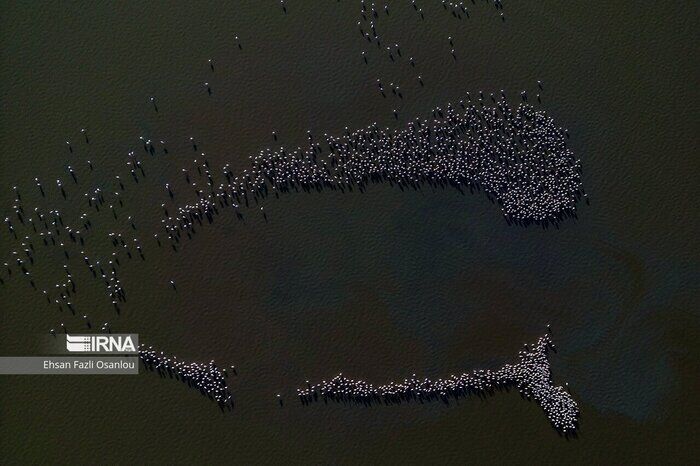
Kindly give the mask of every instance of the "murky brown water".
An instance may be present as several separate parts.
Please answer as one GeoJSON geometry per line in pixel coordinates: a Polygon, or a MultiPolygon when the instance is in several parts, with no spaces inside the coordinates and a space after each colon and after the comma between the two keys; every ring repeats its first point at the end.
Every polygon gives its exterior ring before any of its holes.
{"type": "MultiPolygon", "coordinates": [[[[31,181],[37,175],[52,192],[48,203],[73,218],[86,207],[62,201],[53,183],[58,173],[73,195],[97,187],[112,191],[114,173],[126,174],[126,152],[143,151],[138,136],[168,141],[169,155],[142,156],[147,178],[124,193],[125,211],[137,219],[134,233],[124,219],[96,224],[96,236],[117,230],[140,238],[157,229],[167,181],[183,184],[179,172],[195,157],[187,139],[194,135],[215,171],[227,162],[243,169],[249,155],[272,144],[273,130],[288,147],[302,144],[307,132],[336,134],[372,123],[395,127],[392,109],[399,109],[400,124],[474,91],[535,89],[538,78],[544,82],[543,105],[572,134],[571,145],[583,161],[585,186],[593,201],[557,230],[510,228],[483,196],[428,189],[406,192],[387,186],[373,186],[365,193],[293,194],[265,201],[268,222],[253,213],[243,223],[222,215],[175,254],[143,238],[146,260],[126,263],[121,272],[129,301],[117,317],[100,289],[77,269],[77,309],[182,358],[238,365],[239,375],[230,379],[237,404],[228,415],[183,385],[148,373],[134,377],[3,377],[0,381],[0,455],[8,462],[136,462],[441,463],[498,462],[532,463],[679,462],[695,457],[689,421],[697,417],[698,333],[697,174],[697,6],[667,2],[507,2],[505,24],[489,5],[476,2],[469,20],[457,21],[436,4],[423,0],[424,22],[405,1],[393,3],[390,18],[382,18],[382,35],[416,60],[416,70],[367,47],[356,29],[359,2],[290,2],[285,16],[276,2],[196,3],[5,5],[0,21],[0,120],[2,212],[11,213],[13,184],[23,188],[25,208],[42,202],[31,181]],[[556,383],[568,381],[583,411],[578,439],[562,440],[547,423],[540,409],[512,394],[454,404],[363,408],[299,405],[293,398],[295,386],[339,372],[377,382],[417,373],[432,377],[505,362],[543,332],[550,322],[560,351],[552,358],[556,383]],[[400,85],[405,97],[383,99],[374,86],[377,78],[400,85]],[[72,186],[65,165],[76,166],[81,185],[72,186]],[[454,38],[457,61],[449,54],[448,35],[454,38]],[[81,127],[89,128],[90,145],[81,141],[81,127]],[[287,403],[280,409],[273,395],[284,393],[287,403]],[[148,96],[157,95],[159,113],[149,105],[148,96]],[[64,140],[71,139],[76,153],[68,153],[64,140]],[[361,50],[368,50],[369,65],[362,63],[361,50]],[[210,82],[213,94],[207,97],[203,82],[210,82]]],[[[82,330],[80,319],[51,307],[23,281],[13,278],[0,287],[0,355],[35,354],[42,335],[60,322],[82,330]]],[[[36,264],[37,278],[53,284],[61,269],[61,257],[49,257],[36,264]]],[[[17,247],[2,229],[0,253],[17,247]]],[[[194,198],[183,190],[176,195],[180,203],[194,198]]],[[[106,255],[110,249],[95,247],[93,256],[106,255]]]]}

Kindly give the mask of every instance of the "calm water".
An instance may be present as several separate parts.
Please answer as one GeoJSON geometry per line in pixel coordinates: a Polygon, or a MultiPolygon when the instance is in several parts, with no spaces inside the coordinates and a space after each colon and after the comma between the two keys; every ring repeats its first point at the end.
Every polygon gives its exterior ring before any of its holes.
{"type": "MultiPolygon", "coordinates": [[[[234,413],[225,414],[184,385],[149,374],[132,377],[5,377],[0,380],[0,455],[8,462],[88,462],[98,454],[109,462],[208,462],[375,463],[564,462],[571,463],[687,461],[698,453],[689,431],[698,414],[698,278],[698,193],[697,5],[679,2],[505,2],[505,24],[488,3],[470,6],[471,18],[458,21],[436,2],[422,1],[425,21],[405,2],[391,2],[391,15],[380,19],[380,35],[401,46],[403,61],[395,63],[361,38],[356,25],[359,2],[289,2],[286,16],[275,1],[182,4],[148,3],[36,5],[5,3],[0,21],[0,143],[0,207],[9,216],[13,184],[22,187],[24,206],[43,205],[31,181],[38,175],[66,218],[75,218],[87,207],[62,201],[53,181],[60,176],[75,199],[91,187],[114,191],[114,173],[127,177],[126,152],[141,154],[147,177],[137,186],[127,182],[124,212],[134,216],[139,229],[134,233],[124,219],[96,224],[96,237],[117,230],[143,239],[146,261],[131,261],[121,269],[129,301],[117,316],[99,286],[77,269],[77,309],[184,359],[236,364],[240,375],[229,379],[237,401],[234,413]],[[337,134],[375,122],[390,128],[480,90],[536,93],[536,80],[544,81],[543,107],[571,132],[571,145],[581,159],[592,205],[580,207],[579,219],[549,230],[510,227],[484,196],[424,188],[419,192],[374,185],[364,193],[293,194],[265,201],[268,222],[251,211],[244,223],[223,215],[175,253],[147,240],[158,229],[165,182],[175,183],[178,204],[194,199],[179,174],[196,157],[187,139],[194,135],[215,173],[226,163],[243,170],[250,155],[272,144],[272,130],[291,148],[303,143],[307,132],[337,134]],[[540,336],[550,322],[560,351],[552,357],[555,383],[569,383],[582,411],[579,439],[563,440],[551,429],[539,407],[510,394],[455,403],[365,408],[298,405],[292,394],[302,382],[343,374],[379,382],[416,373],[434,376],[502,364],[515,356],[520,346],[540,336]],[[139,136],[168,142],[168,156],[143,154],[139,136]],[[380,96],[375,79],[400,85],[405,99],[380,96]],[[65,165],[75,166],[81,185],[72,186],[65,165]],[[447,36],[454,38],[457,61],[451,57],[447,36]],[[275,393],[285,394],[285,408],[276,405],[275,393]],[[158,114],[147,101],[152,94],[158,98],[158,114]],[[82,126],[90,132],[89,146],[80,137],[82,126]]],[[[26,283],[14,278],[0,288],[0,355],[37,354],[41,338],[60,322],[81,330],[80,319],[48,306],[26,283]]],[[[61,258],[37,254],[37,275],[51,284],[60,278],[61,258]]],[[[4,255],[17,247],[3,228],[0,251],[4,255]]]]}

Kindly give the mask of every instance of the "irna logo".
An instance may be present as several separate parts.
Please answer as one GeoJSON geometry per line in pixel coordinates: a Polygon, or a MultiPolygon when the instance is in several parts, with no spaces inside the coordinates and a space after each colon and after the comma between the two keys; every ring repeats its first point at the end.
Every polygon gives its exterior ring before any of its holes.
{"type": "Polygon", "coordinates": [[[135,336],[130,334],[114,335],[109,334],[105,335],[70,335],[66,334],[66,348],[68,352],[116,353],[137,353],[136,349],[135,336]]]}

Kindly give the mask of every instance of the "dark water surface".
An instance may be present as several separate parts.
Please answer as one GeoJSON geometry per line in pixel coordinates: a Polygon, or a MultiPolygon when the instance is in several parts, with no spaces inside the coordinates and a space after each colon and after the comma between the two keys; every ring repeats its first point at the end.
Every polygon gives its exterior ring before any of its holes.
{"type": "MultiPolygon", "coordinates": [[[[66,218],[76,219],[88,206],[62,200],[54,181],[59,176],[75,200],[92,187],[114,192],[116,172],[128,181],[123,217],[96,222],[96,238],[114,230],[142,240],[146,260],[126,263],[120,272],[129,301],[116,316],[102,287],[78,269],[76,308],[119,331],[139,333],[142,341],[188,360],[236,364],[240,375],[228,378],[237,402],[233,413],[224,413],[185,385],[150,374],[135,376],[4,376],[0,381],[0,456],[3,463],[50,462],[219,463],[470,463],[477,462],[552,463],[687,462],[698,454],[690,427],[697,425],[699,384],[698,259],[698,5],[691,2],[505,1],[505,23],[488,3],[469,4],[472,18],[458,21],[436,2],[420,1],[426,17],[421,21],[408,2],[391,2],[391,16],[380,18],[380,36],[401,46],[403,61],[395,63],[361,38],[357,29],[359,1],[289,1],[286,16],[275,0],[226,4],[149,2],[30,4],[3,2],[0,18],[0,206],[4,217],[12,214],[12,185],[21,186],[24,205],[58,205],[66,218]],[[537,79],[544,81],[543,107],[571,132],[571,146],[582,162],[591,205],[580,205],[579,218],[550,229],[510,227],[483,195],[428,188],[417,191],[374,185],[364,193],[299,193],[265,200],[266,221],[253,208],[243,223],[226,214],[204,228],[177,253],[156,246],[151,234],[159,228],[161,203],[169,202],[164,183],[175,184],[177,204],[194,200],[179,171],[196,157],[187,139],[194,135],[216,175],[226,162],[242,171],[250,155],[273,144],[272,130],[288,148],[303,144],[308,129],[318,136],[377,123],[391,128],[471,93],[506,91],[515,99],[522,88],[535,95],[537,79]],[[537,406],[512,393],[451,403],[369,408],[298,404],[293,391],[307,380],[330,378],[338,372],[379,383],[411,375],[440,376],[512,361],[521,345],[539,337],[550,322],[559,352],[552,356],[555,383],[569,383],[582,412],[579,437],[560,439],[537,406]],[[125,164],[130,149],[141,155],[147,178],[134,186],[125,164]],[[146,156],[138,137],[168,141],[169,155],[146,156]],[[398,84],[405,98],[381,97],[375,79],[398,84]],[[50,194],[48,203],[37,195],[32,179],[39,177],[50,194]],[[75,166],[80,182],[76,188],[65,170],[75,166]],[[133,214],[139,230],[131,230],[124,216],[133,214]],[[448,36],[454,37],[457,61],[451,57],[448,36]],[[283,393],[285,407],[276,404],[275,393],[283,393]],[[147,99],[157,96],[157,114],[147,99]],[[90,145],[79,133],[88,128],[90,145]]],[[[49,329],[64,321],[70,330],[84,330],[80,318],[50,306],[22,280],[13,277],[0,287],[0,355],[33,355],[49,329]]],[[[49,286],[61,278],[61,257],[37,254],[36,275],[49,286]]],[[[2,228],[0,253],[6,255],[19,246],[2,228]]],[[[111,248],[94,247],[91,255],[106,257],[111,248]]]]}

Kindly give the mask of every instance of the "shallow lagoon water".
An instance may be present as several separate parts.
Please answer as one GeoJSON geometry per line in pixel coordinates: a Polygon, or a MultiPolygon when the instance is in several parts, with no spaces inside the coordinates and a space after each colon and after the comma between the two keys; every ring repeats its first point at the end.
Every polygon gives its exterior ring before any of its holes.
{"type": "MultiPolygon", "coordinates": [[[[426,86],[419,86],[408,63],[396,64],[364,44],[356,29],[356,2],[290,2],[285,16],[276,3],[244,2],[228,6],[197,2],[188,6],[162,4],[6,6],[1,25],[0,181],[3,213],[12,206],[12,184],[23,186],[25,205],[40,202],[31,182],[37,176],[49,183],[70,164],[77,167],[81,188],[111,185],[129,150],[141,150],[138,136],[169,141],[169,156],[143,157],[147,180],[124,194],[126,210],[137,212],[138,233],[155,230],[164,188],[194,156],[187,138],[195,135],[214,170],[228,162],[242,169],[249,155],[273,143],[272,130],[291,148],[303,143],[306,131],[334,134],[376,122],[389,128],[464,97],[465,92],[534,89],[539,78],[544,82],[543,105],[572,134],[571,145],[582,161],[591,206],[580,205],[579,219],[548,229],[510,227],[484,196],[424,188],[419,192],[374,185],[364,193],[292,194],[264,202],[269,221],[251,214],[244,223],[223,215],[175,254],[147,243],[145,262],[131,261],[121,274],[130,300],[116,317],[99,287],[87,285],[80,289],[76,308],[182,358],[238,365],[239,376],[230,378],[237,407],[228,415],[183,385],[148,373],[135,377],[4,377],[0,382],[0,451],[11,463],[44,459],[85,462],[95,455],[143,462],[210,461],[366,462],[370,461],[457,462],[501,459],[522,463],[542,462],[666,461],[693,457],[692,441],[686,438],[698,386],[697,301],[697,189],[691,176],[697,169],[696,92],[692,89],[698,7],[627,2],[506,4],[504,24],[488,4],[474,6],[470,20],[456,21],[438,5],[423,5],[426,20],[417,19],[409,5],[395,5],[382,33],[415,59],[426,86]],[[536,406],[510,394],[443,405],[356,408],[333,405],[302,407],[292,396],[302,382],[342,373],[379,383],[414,373],[435,377],[480,367],[496,367],[514,357],[519,347],[542,333],[551,322],[559,352],[552,356],[555,383],[569,383],[583,413],[578,439],[559,439],[536,406]],[[397,82],[406,94],[402,102],[380,96],[375,78],[397,82]],[[81,143],[80,127],[88,127],[91,144],[81,143]],[[454,37],[457,62],[450,56],[447,37],[454,37]],[[279,409],[274,393],[285,393],[285,408],[279,409]],[[159,113],[149,105],[149,95],[157,95],[159,113]],[[83,164],[88,157],[97,167],[91,175],[83,164]],[[64,140],[74,141],[75,155],[67,152],[64,140]],[[213,96],[206,96],[203,81],[211,82],[213,96]],[[361,62],[361,50],[368,50],[369,66],[361,62]],[[171,278],[178,284],[177,294],[167,284],[171,278]],[[400,108],[398,124],[391,109],[400,108]]],[[[13,279],[0,288],[2,354],[35,354],[41,337],[60,321],[80,322],[47,306],[27,284],[13,279]]],[[[56,258],[37,264],[38,273],[53,281],[60,264],[56,258]]],[[[3,254],[16,246],[4,233],[0,238],[3,254]]],[[[85,207],[65,204],[66,216],[85,207]]],[[[105,222],[96,228],[105,235],[114,226],[105,222]]]]}

